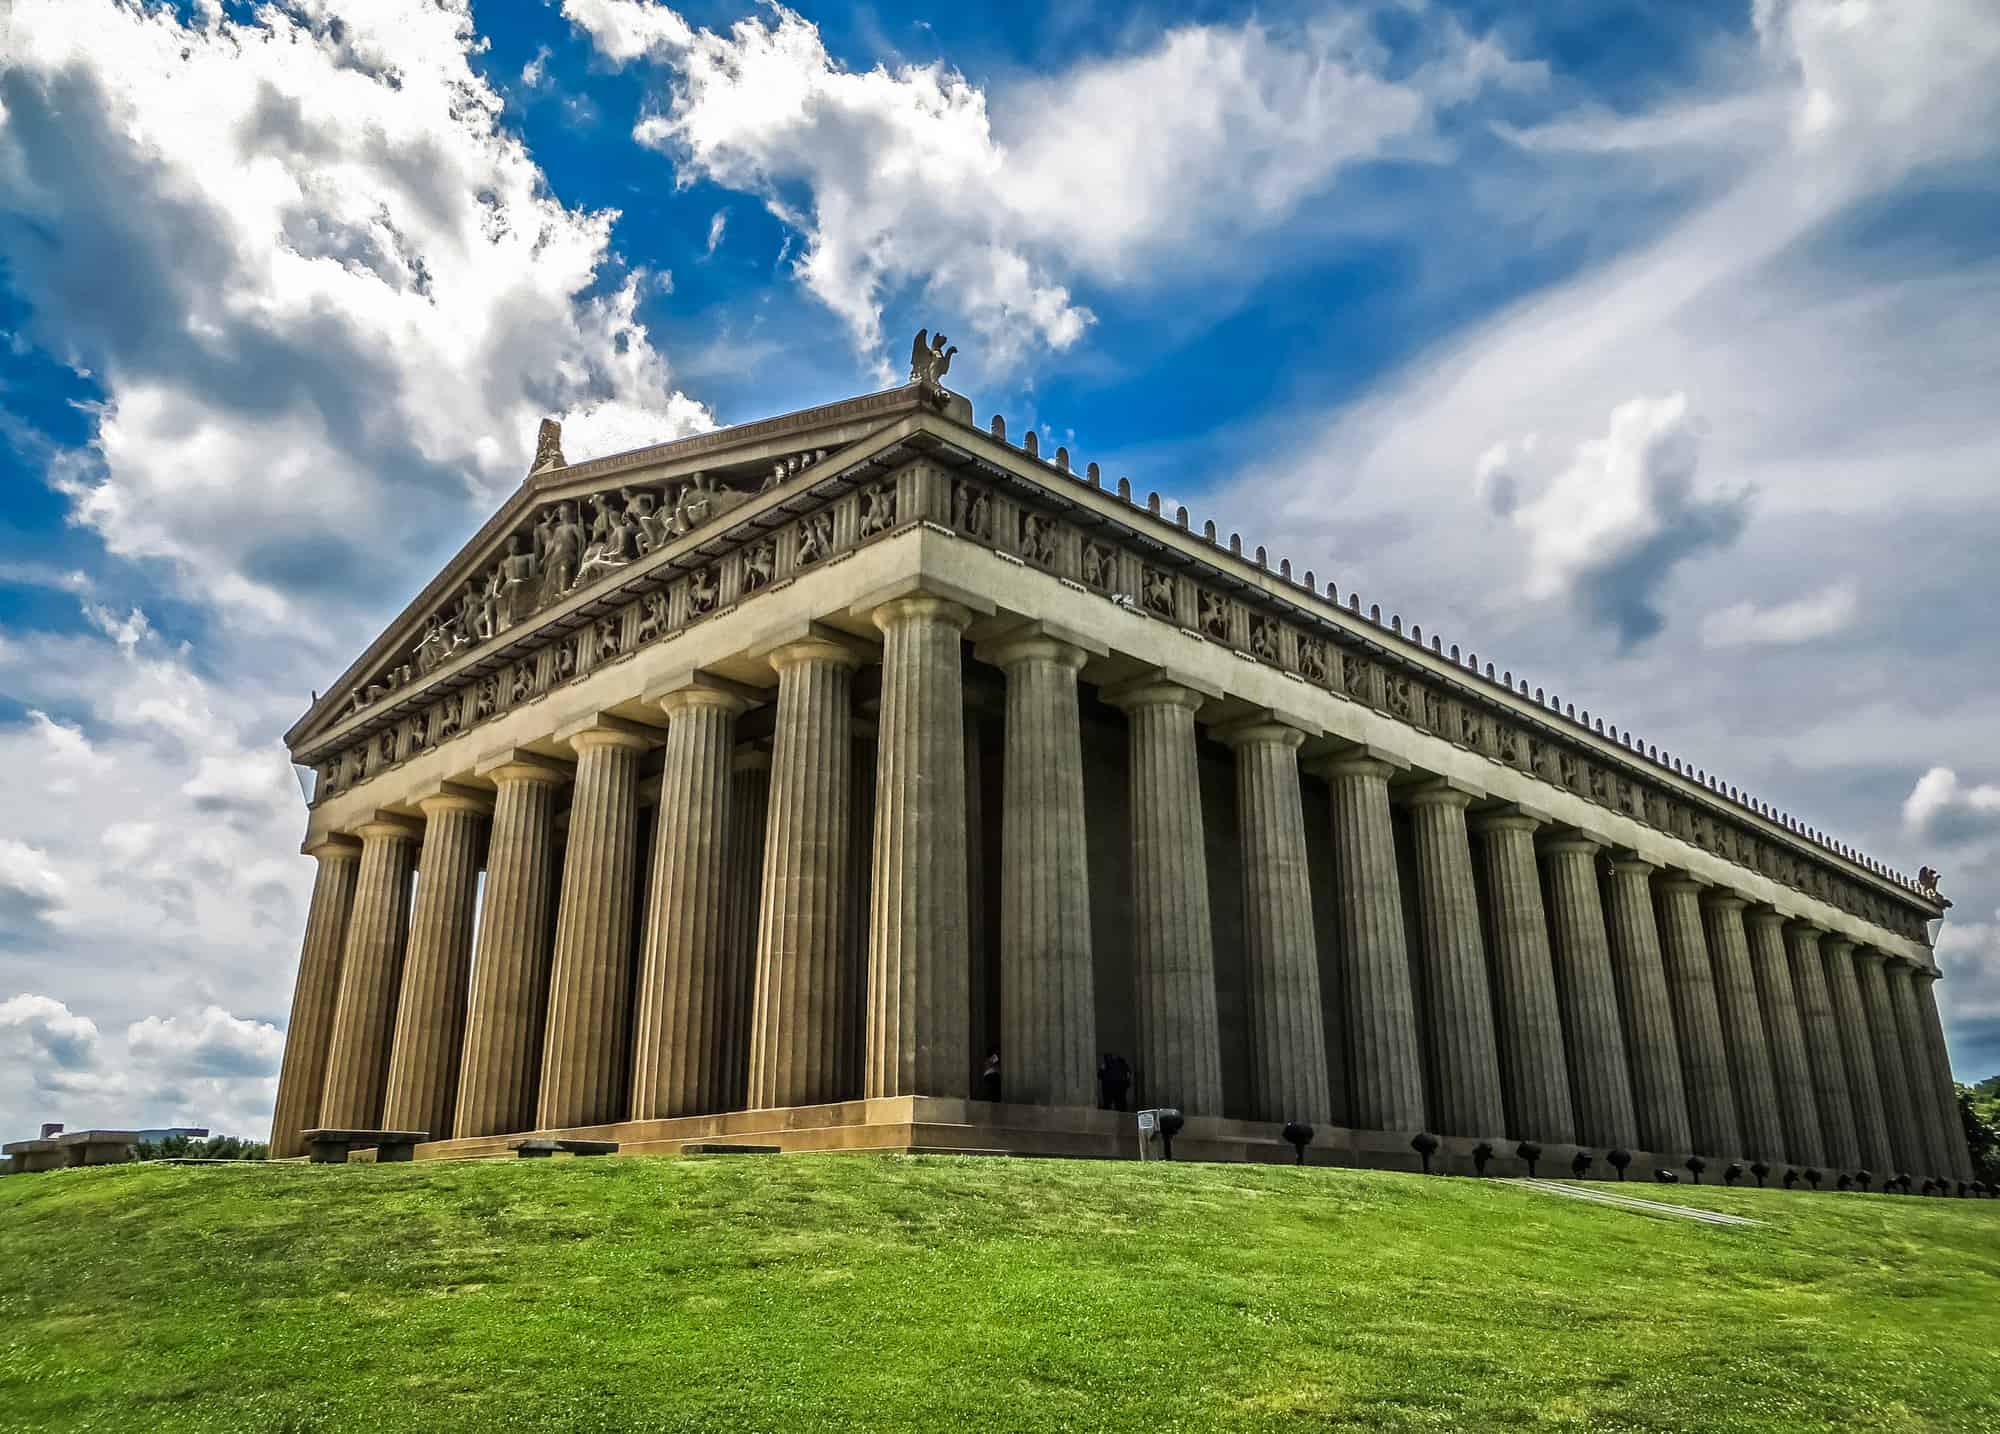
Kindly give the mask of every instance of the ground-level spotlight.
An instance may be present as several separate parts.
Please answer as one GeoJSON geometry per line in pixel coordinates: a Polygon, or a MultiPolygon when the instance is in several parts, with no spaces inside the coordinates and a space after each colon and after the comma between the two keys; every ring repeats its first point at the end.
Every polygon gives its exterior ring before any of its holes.
{"type": "Polygon", "coordinates": [[[1726,1185],[1733,1187],[1740,1179],[1744,1173],[1744,1169],[1741,1163],[1733,1161],[1723,1171],[1726,1185]]]}
{"type": "Polygon", "coordinates": [[[1593,1163],[1593,1157],[1589,1152],[1580,1150],[1573,1155],[1571,1166],[1573,1177],[1579,1180],[1585,1179],[1587,1172],[1593,1163]]]}
{"type": "Polygon", "coordinates": [[[1632,1160],[1632,1152],[1620,1147],[1611,1150],[1607,1155],[1606,1160],[1616,1171],[1618,1180],[1622,1182],[1626,1177],[1625,1173],[1632,1160]]]}
{"type": "Polygon", "coordinates": [[[1696,1153],[1690,1156],[1685,1163],[1685,1167],[1693,1178],[1694,1183],[1700,1184],[1701,1175],[1708,1165],[1705,1159],[1696,1153]]]}
{"type": "Polygon", "coordinates": [[[1311,1125],[1296,1120],[1286,1123],[1281,1132],[1282,1138],[1294,1147],[1296,1154],[1296,1164],[1303,1166],[1305,1159],[1305,1150],[1314,1138],[1315,1131],[1311,1125]]]}
{"type": "Polygon", "coordinates": [[[1516,1154],[1526,1165],[1529,1178],[1536,1178],[1536,1164],[1542,1153],[1542,1147],[1534,1141],[1526,1140],[1517,1145],[1516,1154]]]}
{"type": "Polygon", "coordinates": [[[1663,1184],[1674,1184],[1679,1183],[1678,1173],[1669,1169],[1655,1167],[1654,1175],[1657,1182],[1663,1184]]]}
{"type": "Polygon", "coordinates": [[[1437,1136],[1427,1131],[1420,1131],[1410,1142],[1413,1149],[1420,1155],[1423,1171],[1426,1175],[1432,1174],[1432,1160],[1441,1143],[1437,1136]]]}
{"type": "Polygon", "coordinates": [[[1476,1174],[1483,1177],[1486,1172],[1487,1166],[1495,1153],[1493,1146],[1488,1142],[1482,1140],[1472,1148],[1471,1154],[1476,1174]]]}

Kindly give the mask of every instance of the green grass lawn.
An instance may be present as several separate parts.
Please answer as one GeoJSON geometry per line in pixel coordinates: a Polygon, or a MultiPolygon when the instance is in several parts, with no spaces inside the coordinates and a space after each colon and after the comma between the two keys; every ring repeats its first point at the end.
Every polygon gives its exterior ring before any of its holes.
{"type": "Polygon", "coordinates": [[[130,1167],[0,1179],[0,1427],[30,1429],[315,1429],[1144,1430],[1539,1427],[1589,1429],[2000,1429],[2000,1202],[1679,1188],[1666,1197],[1768,1221],[1754,1230],[1648,1218],[1496,1183],[1322,1169],[978,1159],[790,1156],[305,1167],[130,1167]]]}

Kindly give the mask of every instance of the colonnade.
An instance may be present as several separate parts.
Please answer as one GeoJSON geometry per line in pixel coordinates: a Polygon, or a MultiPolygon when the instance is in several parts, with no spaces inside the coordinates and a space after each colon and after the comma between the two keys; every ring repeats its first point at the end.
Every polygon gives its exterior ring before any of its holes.
{"type": "MultiPolygon", "coordinates": [[[[422,820],[382,813],[322,840],[278,1102],[273,1148],[295,1153],[308,1126],[423,1129],[435,1140],[903,1095],[970,1097],[976,1062],[962,645],[972,613],[946,598],[914,593],[875,609],[880,649],[818,629],[767,654],[778,683],[769,754],[737,743],[750,693],[698,674],[655,696],[665,728],[594,715],[558,731],[573,763],[512,749],[478,764],[485,786],[444,786],[417,801],[422,820]],[[853,674],[871,660],[882,666],[872,791],[855,788],[853,674]],[[659,746],[663,765],[650,853],[639,853],[642,755],[659,746]],[[570,785],[568,829],[558,858],[558,791],[570,785]]],[[[1356,746],[1305,763],[1328,794],[1308,807],[1300,754],[1310,734],[1268,713],[1214,731],[1234,761],[1247,1078],[1227,1111],[1198,732],[1203,692],[1158,672],[1101,693],[1128,725],[1135,1062],[1143,1101],[1205,1115],[1634,1150],[1969,1179],[1930,972],[1563,825],[1356,746]],[[1317,930],[1308,832],[1331,837],[1334,931],[1317,930]],[[1322,1020],[1320,938],[1337,951],[1338,1017],[1322,1020]],[[1396,808],[1406,809],[1410,840],[1399,857],[1396,808]]],[[[1030,626],[975,649],[1006,681],[999,936],[1003,1100],[1035,1105],[1091,1105],[1097,1043],[1078,641],[1030,626]]]]}

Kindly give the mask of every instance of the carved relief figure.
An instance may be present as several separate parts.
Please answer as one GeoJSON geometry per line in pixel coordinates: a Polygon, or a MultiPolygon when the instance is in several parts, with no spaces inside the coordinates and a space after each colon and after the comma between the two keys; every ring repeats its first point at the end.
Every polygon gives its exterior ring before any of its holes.
{"type": "Polygon", "coordinates": [[[823,510],[805,517],[800,523],[797,556],[798,565],[803,566],[816,562],[829,555],[832,549],[833,532],[832,513],[823,510]]]}
{"type": "Polygon", "coordinates": [[[459,695],[455,694],[441,703],[436,720],[436,731],[439,742],[455,737],[460,732],[462,723],[462,703],[459,695]]]}
{"type": "Polygon", "coordinates": [[[536,694],[538,673],[535,662],[531,660],[516,665],[512,672],[510,687],[511,702],[516,705],[526,702],[536,694]]]}
{"type": "Polygon", "coordinates": [[[483,721],[492,717],[497,710],[499,701],[498,678],[490,675],[481,679],[475,687],[474,700],[474,721],[483,721]]]}
{"type": "Polygon", "coordinates": [[[713,507],[714,481],[704,472],[698,471],[676,491],[670,529],[675,535],[686,535],[708,520],[713,507]]]}
{"type": "Polygon", "coordinates": [[[649,555],[665,541],[666,525],[658,512],[656,498],[650,490],[626,487],[620,490],[625,510],[636,526],[636,544],[641,556],[649,555]]]}
{"type": "Polygon", "coordinates": [[[767,586],[771,580],[775,567],[776,556],[774,543],[767,540],[751,547],[744,553],[742,585],[744,592],[754,592],[767,586]]]}
{"type": "Polygon", "coordinates": [[[531,475],[545,468],[561,468],[567,466],[561,448],[561,423],[552,419],[543,419],[540,424],[534,457],[529,471],[531,475]]]}
{"type": "Polygon", "coordinates": [[[868,487],[861,495],[860,535],[865,537],[884,532],[894,526],[896,511],[896,496],[893,481],[868,487]]]}
{"type": "Polygon", "coordinates": [[[637,639],[643,643],[655,639],[665,631],[668,624],[668,599],[664,592],[652,591],[643,595],[640,601],[640,615],[637,626],[637,639]]]}
{"type": "Polygon", "coordinates": [[[1300,638],[1297,649],[1297,666],[1300,674],[1313,682],[1324,683],[1327,677],[1326,648],[1324,640],[1319,638],[1300,638]]]}
{"type": "Polygon", "coordinates": [[[517,533],[511,540],[508,555],[501,561],[499,569],[501,580],[499,626],[503,630],[527,619],[537,610],[540,594],[540,572],[536,557],[530,549],[527,535],[517,533]]]}
{"type": "Polygon", "coordinates": [[[991,538],[990,500],[983,487],[975,483],[959,480],[954,482],[952,490],[953,527],[978,538],[991,538]]]}
{"type": "Polygon", "coordinates": [[[574,584],[586,540],[586,531],[578,518],[575,502],[566,501],[558,505],[556,516],[549,529],[543,567],[540,606],[548,606],[560,600],[574,584]]]}
{"type": "Polygon", "coordinates": [[[1391,712],[1400,717],[1408,719],[1413,715],[1411,683],[1407,677],[1400,675],[1393,676],[1387,685],[1387,704],[1391,712]]]}
{"type": "Polygon", "coordinates": [[[570,680],[576,674],[578,645],[583,639],[580,635],[573,639],[565,639],[556,646],[553,659],[554,681],[559,682],[570,680]]]}
{"type": "Polygon", "coordinates": [[[1056,559],[1056,525],[1053,519],[1037,513],[1024,513],[1021,518],[1020,531],[1021,556],[1030,562],[1042,567],[1052,566],[1056,559]]]}
{"type": "Polygon", "coordinates": [[[584,583],[628,565],[638,558],[636,522],[626,512],[614,511],[609,514],[607,530],[602,538],[591,545],[578,569],[578,584],[584,583]]]}
{"type": "Polygon", "coordinates": [[[689,580],[688,590],[690,610],[697,615],[706,614],[714,610],[719,599],[720,589],[715,570],[711,567],[705,567],[692,574],[689,580]]]}
{"type": "Polygon", "coordinates": [[[1228,605],[1222,596],[1198,589],[1198,624],[1201,631],[1214,638],[1226,640],[1229,636],[1228,605]]]}
{"type": "Polygon", "coordinates": [[[1170,574],[1150,567],[1142,570],[1142,599],[1147,609],[1164,616],[1176,617],[1176,609],[1174,583],[1170,574]]]}
{"type": "Polygon", "coordinates": [[[415,651],[415,664],[420,675],[427,675],[443,662],[447,649],[447,639],[443,622],[434,616],[425,620],[415,651]]]}
{"type": "Polygon", "coordinates": [[[1116,570],[1116,563],[1112,558],[1112,551],[1100,542],[1089,542],[1084,542],[1084,585],[1101,590],[1112,587],[1112,575],[1116,570]]]}
{"type": "Polygon", "coordinates": [[[593,628],[595,662],[601,664],[617,657],[621,649],[621,626],[616,617],[598,619],[593,628]]]}

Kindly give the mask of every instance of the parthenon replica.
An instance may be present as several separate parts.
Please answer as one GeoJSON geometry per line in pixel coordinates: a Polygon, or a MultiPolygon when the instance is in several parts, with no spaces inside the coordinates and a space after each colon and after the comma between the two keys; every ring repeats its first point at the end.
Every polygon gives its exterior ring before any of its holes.
{"type": "Polygon", "coordinates": [[[1579,1153],[1647,1175],[1701,1158],[1797,1172],[1971,1180],[1934,993],[1940,896],[1657,749],[1214,529],[975,418],[933,349],[905,387],[572,465],[546,423],[527,480],[285,739],[317,777],[303,850],[318,861],[277,1100],[272,1153],[296,1155],[309,1128],[423,1132],[417,1160],[498,1154],[528,1136],[617,1141],[626,1154],[709,1146],[1133,1156],[1133,1117],[1099,1107],[1100,1056],[1129,1060],[1136,1105],[1183,1112],[1176,1154],[1199,1159],[1293,1159],[1280,1129],[1308,1123],[1313,1162],[1516,1173],[1527,1154],[1564,1170],[1579,1153]]]}

